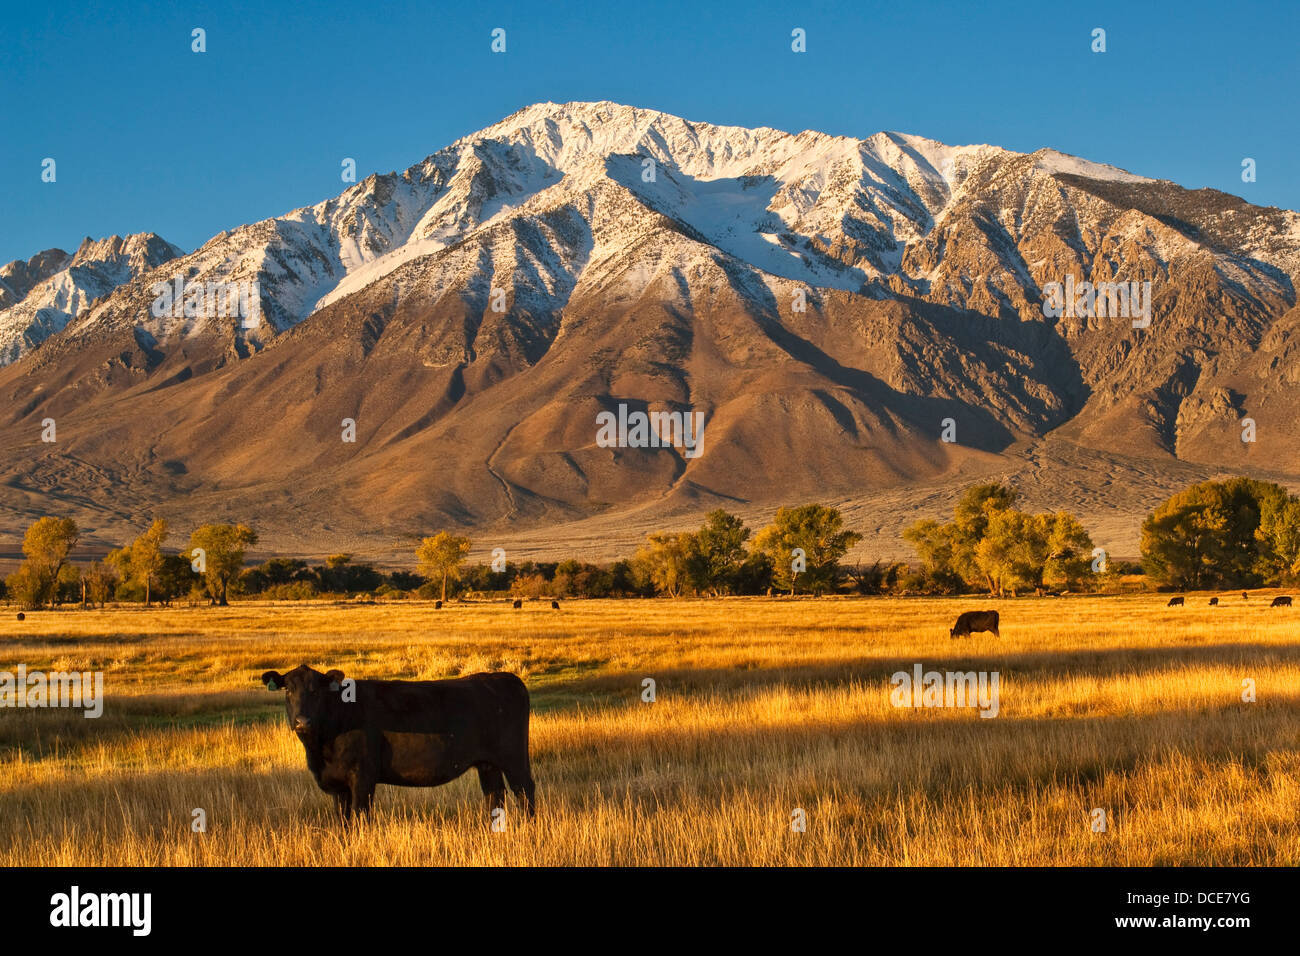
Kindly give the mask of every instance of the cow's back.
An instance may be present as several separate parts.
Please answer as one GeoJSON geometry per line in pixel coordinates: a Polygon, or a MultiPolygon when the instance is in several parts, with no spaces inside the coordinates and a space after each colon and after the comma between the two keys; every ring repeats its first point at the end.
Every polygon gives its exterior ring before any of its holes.
{"type": "Polygon", "coordinates": [[[998,627],[998,611],[968,611],[959,615],[954,629],[957,634],[969,634],[976,631],[996,631],[998,627]]]}
{"type": "Polygon", "coordinates": [[[482,673],[459,678],[434,681],[357,681],[357,725],[371,731],[417,734],[451,735],[459,750],[475,759],[477,753],[515,752],[521,745],[526,753],[528,734],[529,696],[525,685],[516,675],[505,673],[482,673]]]}

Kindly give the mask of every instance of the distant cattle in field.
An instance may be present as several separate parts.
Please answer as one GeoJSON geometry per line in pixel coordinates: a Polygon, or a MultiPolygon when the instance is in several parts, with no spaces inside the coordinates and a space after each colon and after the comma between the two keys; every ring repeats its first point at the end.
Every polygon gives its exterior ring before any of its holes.
{"type": "Polygon", "coordinates": [[[559,602],[555,600],[551,600],[551,608],[557,610],[560,608],[559,602]]]}
{"type": "Polygon", "coordinates": [[[522,608],[522,599],[515,599],[513,602],[513,608],[518,609],[522,608]]]}
{"type": "Polygon", "coordinates": [[[1168,600],[1167,607],[1183,606],[1185,602],[1184,597],[1175,597],[1168,600]]]}
{"type": "Polygon", "coordinates": [[[971,611],[960,614],[955,624],[950,630],[950,638],[962,636],[969,636],[974,632],[981,632],[990,631],[996,636],[1000,636],[999,629],[999,616],[997,611],[993,610],[986,611],[971,611]]]}
{"type": "Polygon", "coordinates": [[[334,669],[324,674],[304,665],[284,674],[269,670],[260,676],[269,691],[285,690],[289,725],[304,747],[307,765],[321,790],[334,796],[336,808],[345,821],[370,810],[378,783],[409,787],[440,787],[475,767],[494,824],[508,787],[520,800],[526,815],[534,813],[535,789],[529,761],[529,694],[522,680],[514,674],[499,672],[436,681],[344,680],[343,672],[334,669]]]}
{"type": "Polygon", "coordinates": [[[442,599],[435,602],[435,609],[441,610],[443,606],[442,599]]]}
{"type": "Polygon", "coordinates": [[[1292,597],[1288,596],[1278,596],[1273,599],[1270,606],[1275,607],[1281,606],[1290,607],[1292,606],[1292,597]]]}
{"type": "Polygon", "coordinates": [[[1218,606],[1219,602],[1218,597],[1213,597],[1209,599],[1209,606],[1218,606]]]}
{"type": "Polygon", "coordinates": [[[17,613],[17,620],[21,622],[25,620],[25,613],[21,611],[17,613]]]}

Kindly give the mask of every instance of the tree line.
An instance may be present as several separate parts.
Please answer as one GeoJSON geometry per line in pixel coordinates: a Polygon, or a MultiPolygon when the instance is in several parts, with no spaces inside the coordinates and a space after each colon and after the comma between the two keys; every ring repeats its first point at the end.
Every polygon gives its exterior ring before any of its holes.
{"type": "Polygon", "coordinates": [[[4,596],[29,608],[68,603],[105,605],[109,601],[167,604],[180,597],[205,600],[210,604],[227,605],[230,594],[239,591],[247,549],[257,543],[257,534],[244,524],[203,524],[189,535],[187,554],[168,553],[163,548],[171,533],[166,519],[158,519],[130,544],[109,552],[104,559],[91,561],[84,571],[69,560],[80,538],[80,530],[72,519],[46,516],[35,521],[25,532],[22,548],[25,561],[3,583],[4,596]]]}
{"type": "Polygon", "coordinates": [[[617,596],[760,594],[775,588],[819,594],[837,587],[845,574],[839,560],[862,536],[844,528],[841,512],[817,503],[778,510],[772,523],[754,535],[742,519],[719,508],[706,516],[705,523],[694,532],[654,532],[633,557],[602,566],[570,559],[553,564],[530,562],[512,569],[508,564],[498,570],[482,565],[468,569],[465,564],[472,545],[468,538],[444,532],[423,540],[416,554],[420,573],[439,586],[443,600],[448,596],[447,585],[468,585],[468,590],[507,591],[516,597],[617,596]]]}
{"type": "Polygon", "coordinates": [[[1285,585],[1300,582],[1300,500],[1276,484],[1241,477],[1197,484],[1160,503],[1142,524],[1139,566],[1110,561],[1075,515],[1064,511],[1033,513],[1018,508],[1019,492],[999,483],[976,484],[962,492],[950,521],[920,520],[905,528],[903,537],[915,550],[918,561],[845,565],[844,557],[862,538],[837,509],[816,503],[778,509],[771,523],[754,533],[740,517],[718,508],[695,531],[653,532],[632,557],[601,565],[580,560],[470,563],[471,539],[446,531],[422,539],[414,552],[415,570],[384,571],[347,553],[330,556],[320,565],[282,556],[245,568],[246,551],[257,543],[257,533],[244,524],[205,524],[193,530],[182,553],[165,550],[171,535],[167,520],[157,519],[137,539],[81,569],[69,560],[81,534],[71,518],[41,517],[28,528],[23,541],[24,563],[0,585],[0,595],[29,608],[68,603],[105,605],[109,601],[167,605],[179,599],[225,606],[233,595],[279,600],[356,596],[440,598],[494,594],[525,598],[755,595],[767,593],[952,594],[1098,590],[1114,584],[1121,574],[1144,573],[1150,587],[1185,590],[1285,585]]]}

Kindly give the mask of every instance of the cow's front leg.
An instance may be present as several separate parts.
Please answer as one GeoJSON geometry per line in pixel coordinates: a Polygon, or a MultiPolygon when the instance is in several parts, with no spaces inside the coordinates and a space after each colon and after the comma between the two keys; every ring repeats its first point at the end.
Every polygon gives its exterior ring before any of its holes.
{"type": "Polygon", "coordinates": [[[350,801],[353,815],[364,815],[369,816],[372,808],[376,782],[372,775],[368,774],[364,771],[356,771],[351,776],[351,782],[350,801]]]}
{"type": "Polygon", "coordinates": [[[338,791],[333,793],[336,811],[342,821],[346,824],[350,823],[353,815],[353,811],[352,794],[350,790],[338,791]]]}

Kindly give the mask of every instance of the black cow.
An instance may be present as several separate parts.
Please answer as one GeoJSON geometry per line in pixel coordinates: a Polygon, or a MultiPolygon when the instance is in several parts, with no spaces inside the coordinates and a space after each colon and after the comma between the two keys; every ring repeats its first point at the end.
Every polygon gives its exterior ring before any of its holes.
{"type": "Polygon", "coordinates": [[[1184,597],[1172,597],[1167,603],[1167,607],[1183,606],[1185,602],[1184,597]]]}
{"type": "Polygon", "coordinates": [[[25,613],[21,611],[17,613],[17,620],[21,622],[25,620],[25,613]]]}
{"type": "Polygon", "coordinates": [[[1209,599],[1209,606],[1218,606],[1219,602],[1218,597],[1213,597],[1209,599]]]}
{"type": "Polygon", "coordinates": [[[439,610],[442,609],[443,604],[442,600],[436,600],[435,603],[435,609],[439,610]]]}
{"type": "Polygon", "coordinates": [[[1270,605],[1272,607],[1277,607],[1279,606],[1292,607],[1292,597],[1288,596],[1279,596],[1274,598],[1270,605]]]}
{"type": "Polygon", "coordinates": [[[416,787],[439,786],[457,778],[472,767],[477,769],[490,814],[504,805],[507,782],[529,816],[535,812],[535,787],[529,765],[529,694],[522,680],[511,673],[482,673],[456,679],[432,681],[356,680],[345,685],[343,672],[335,669],[323,674],[303,664],[285,674],[267,670],[260,678],[270,691],[285,689],[289,725],[304,746],[308,768],[322,790],[333,795],[337,809],[345,821],[370,810],[377,783],[416,787]]]}
{"type": "Polygon", "coordinates": [[[522,606],[522,599],[515,599],[513,602],[513,609],[520,609],[522,606]]]}
{"type": "Polygon", "coordinates": [[[558,601],[552,599],[551,604],[551,608],[557,610],[558,610],[560,606],[558,601]]]}
{"type": "Polygon", "coordinates": [[[971,611],[960,614],[955,624],[950,630],[950,638],[961,636],[969,636],[974,632],[991,631],[996,637],[1000,637],[999,628],[999,616],[997,610],[971,611]]]}

